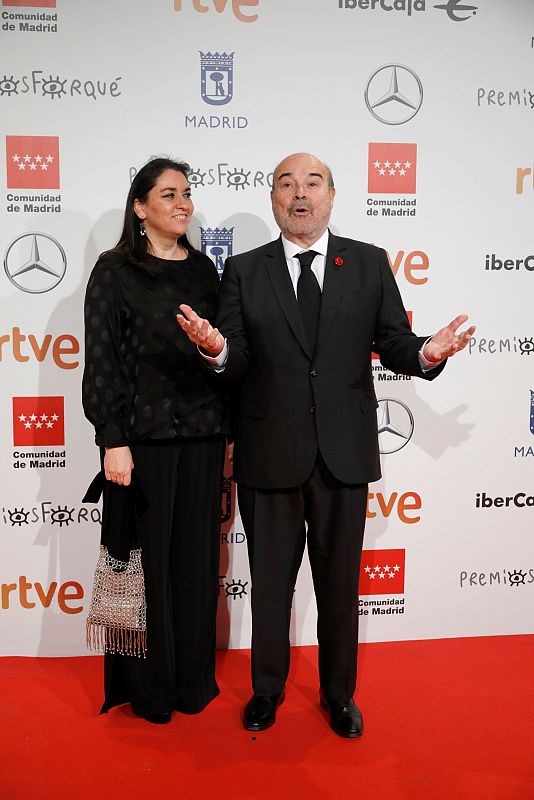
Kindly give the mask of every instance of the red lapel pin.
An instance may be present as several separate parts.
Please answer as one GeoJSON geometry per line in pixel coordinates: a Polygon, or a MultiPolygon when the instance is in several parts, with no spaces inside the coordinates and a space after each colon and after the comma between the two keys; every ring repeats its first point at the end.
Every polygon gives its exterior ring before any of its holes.
{"type": "Polygon", "coordinates": [[[344,261],[340,256],[336,256],[334,259],[334,264],[339,267],[343,265],[344,261]]]}

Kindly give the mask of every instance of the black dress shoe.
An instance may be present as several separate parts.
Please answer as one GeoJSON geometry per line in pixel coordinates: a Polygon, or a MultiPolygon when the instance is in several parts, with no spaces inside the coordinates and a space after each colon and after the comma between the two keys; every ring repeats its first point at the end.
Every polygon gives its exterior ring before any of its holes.
{"type": "Polygon", "coordinates": [[[166,724],[170,722],[172,716],[172,712],[147,713],[139,711],[132,705],[132,712],[137,716],[142,718],[151,723],[156,724],[166,724]]]}
{"type": "Polygon", "coordinates": [[[334,732],[343,737],[348,738],[355,738],[360,737],[363,733],[363,717],[361,712],[352,698],[345,702],[329,701],[321,692],[320,705],[328,711],[330,716],[330,726],[334,732]]]}
{"type": "Polygon", "coordinates": [[[254,695],[247,704],[244,711],[243,718],[244,727],[248,730],[258,732],[266,729],[270,727],[275,723],[277,707],[282,704],[285,698],[284,692],[273,696],[262,696],[254,695]]]}

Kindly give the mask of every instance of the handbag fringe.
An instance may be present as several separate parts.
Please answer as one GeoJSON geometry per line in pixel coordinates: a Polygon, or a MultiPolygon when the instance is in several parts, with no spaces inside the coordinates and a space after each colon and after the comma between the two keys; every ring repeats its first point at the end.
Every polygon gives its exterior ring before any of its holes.
{"type": "Polygon", "coordinates": [[[103,624],[95,622],[88,618],[86,622],[86,643],[89,650],[100,653],[111,653],[125,655],[146,657],[147,634],[146,629],[134,630],[120,626],[103,624]]]}

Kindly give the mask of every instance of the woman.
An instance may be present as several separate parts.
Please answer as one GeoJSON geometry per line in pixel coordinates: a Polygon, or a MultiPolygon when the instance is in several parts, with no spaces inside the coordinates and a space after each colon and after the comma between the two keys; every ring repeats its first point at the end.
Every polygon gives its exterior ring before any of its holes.
{"type": "MultiPolygon", "coordinates": [[[[85,302],[86,356],[83,384],[83,410],[96,429],[95,440],[103,455],[103,467],[109,488],[125,497],[135,469],[135,482],[146,503],[137,517],[136,532],[141,547],[147,606],[147,658],[105,653],[105,701],[101,712],[130,700],[133,712],[154,723],[168,723],[174,710],[197,714],[219,693],[215,678],[215,626],[218,586],[220,495],[227,420],[225,401],[216,380],[202,367],[197,351],[175,321],[181,302],[200,308],[203,316],[214,320],[220,283],[212,260],[192,247],[186,234],[193,211],[187,164],[164,158],[151,159],[134,178],[127,199],[123,230],[117,245],[99,258],[88,283],[85,302]]],[[[104,493],[104,505],[114,495],[104,493]]]]}

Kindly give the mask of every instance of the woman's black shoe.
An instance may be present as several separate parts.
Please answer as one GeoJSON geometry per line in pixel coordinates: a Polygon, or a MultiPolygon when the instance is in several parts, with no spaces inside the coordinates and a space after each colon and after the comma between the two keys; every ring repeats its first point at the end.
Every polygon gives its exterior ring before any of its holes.
{"type": "Polygon", "coordinates": [[[172,716],[172,712],[149,713],[139,712],[136,708],[132,706],[132,710],[135,715],[142,718],[151,723],[156,724],[166,724],[170,722],[172,716]]]}

